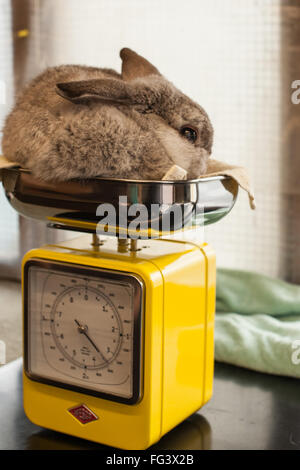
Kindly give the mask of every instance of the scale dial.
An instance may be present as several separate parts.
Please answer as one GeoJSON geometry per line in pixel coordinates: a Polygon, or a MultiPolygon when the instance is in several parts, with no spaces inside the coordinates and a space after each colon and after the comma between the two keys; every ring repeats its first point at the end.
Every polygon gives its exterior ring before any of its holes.
{"type": "MultiPolygon", "coordinates": [[[[116,359],[124,342],[123,329],[122,321],[118,313],[118,310],[108,296],[99,289],[80,284],[75,287],[65,288],[58,297],[54,304],[50,314],[50,323],[51,333],[57,347],[65,358],[71,363],[79,368],[91,371],[101,369],[106,367],[116,359]],[[96,339],[95,338],[99,323],[103,325],[96,339]],[[73,336],[70,337],[69,331],[73,331],[73,336]],[[72,312],[70,316],[70,309],[72,312]]],[[[126,340],[131,338],[128,332],[126,340]]]]}
{"type": "Polygon", "coordinates": [[[101,270],[96,268],[37,260],[32,260],[27,263],[25,271],[25,294],[27,298],[25,305],[25,363],[27,375],[34,380],[122,402],[135,403],[140,395],[140,368],[142,299],[142,283],[136,276],[118,272],[101,270]]]}

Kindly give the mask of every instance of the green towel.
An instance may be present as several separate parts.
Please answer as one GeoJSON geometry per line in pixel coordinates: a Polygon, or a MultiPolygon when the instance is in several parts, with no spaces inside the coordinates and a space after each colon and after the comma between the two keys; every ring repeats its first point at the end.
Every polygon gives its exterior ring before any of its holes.
{"type": "Polygon", "coordinates": [[[229,363],[263,372],[300,378],[300,286],[293,285],[286,282],[255,273],[243,271],[224,269],[219,269],[217,273],[217,289],[215,341],[215,357],[217,361],[229,363]]]}

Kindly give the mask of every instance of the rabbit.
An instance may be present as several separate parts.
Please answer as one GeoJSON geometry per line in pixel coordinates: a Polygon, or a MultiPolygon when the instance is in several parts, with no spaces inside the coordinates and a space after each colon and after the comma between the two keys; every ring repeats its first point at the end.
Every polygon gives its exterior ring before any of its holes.
{"type": "Polygon", "coordinates": [[[196,178],[205,172],[212,145],[213,135],[212,125],[204,109],[181,92],[171,83],[147,60],[127,47],[119,51],[122,62],[122,74],[110,69],[76,65],[64,65],[49,68],[30,82],[22,91],[4,125],[2,146],[5,157],[29,169],[39,180],[60,182],[80,178],[89,178],[97,176],[129,179],[160,180],[174,164],[186,170],[188,179],[196,178]]]}

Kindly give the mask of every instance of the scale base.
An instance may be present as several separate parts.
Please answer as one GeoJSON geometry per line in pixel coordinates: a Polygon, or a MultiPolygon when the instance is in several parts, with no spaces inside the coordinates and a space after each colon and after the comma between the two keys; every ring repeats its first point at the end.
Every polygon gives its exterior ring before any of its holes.
{"type": "MultiPolygon", "coordinates": [[[[144,285],[144,306],[142,315],[141,350],[140,364],[141,368],[140,397],[136,404],[125,404],[33,380],[24,372],[24,407],[29,420],[40,426],[121,449],[134,450],[145,449],[159,440],[162,436],[205,404],[212,396],[213,372],[213,336],[215,301],[215,255],[207,244],[199,245],[186,241],[150,240],[142,242],[138,251],[130,250],[130,246],[118,246],[117,240],[107,237],[101,240],[101,245],[91,243],[91,236],[83,236],[58,245],[47,246],[30,252],[24,257],[23,270],[31,260],[45,260],[49,263],[64,263],[72,266],[79,265],[89,269],[98,269],[136,275],[144,285]],[[82,422],[70,411],[82,407],[87,409],[85,416],[90,413],[97,418],[82,422]]],[[[25,327],[28,319],[24,318],[25,327]]]]}

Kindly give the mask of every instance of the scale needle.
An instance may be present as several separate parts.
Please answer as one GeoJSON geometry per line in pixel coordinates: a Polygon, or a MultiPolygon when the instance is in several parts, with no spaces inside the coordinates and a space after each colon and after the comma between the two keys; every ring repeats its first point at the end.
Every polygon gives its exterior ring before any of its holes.
{"type": "Polygon", "coordinates": [[[87,332],[88,328],[85,324],[85,326],[80,323],[77,319],[74,319],[75,322],[78,327],[79,334],[80,333],[85,335],[85,336],[89,341],[97,352],[101,355],[105,362],[107,362],[106,358],[103,355],[97,346],[88,334],[87,332]]]}

